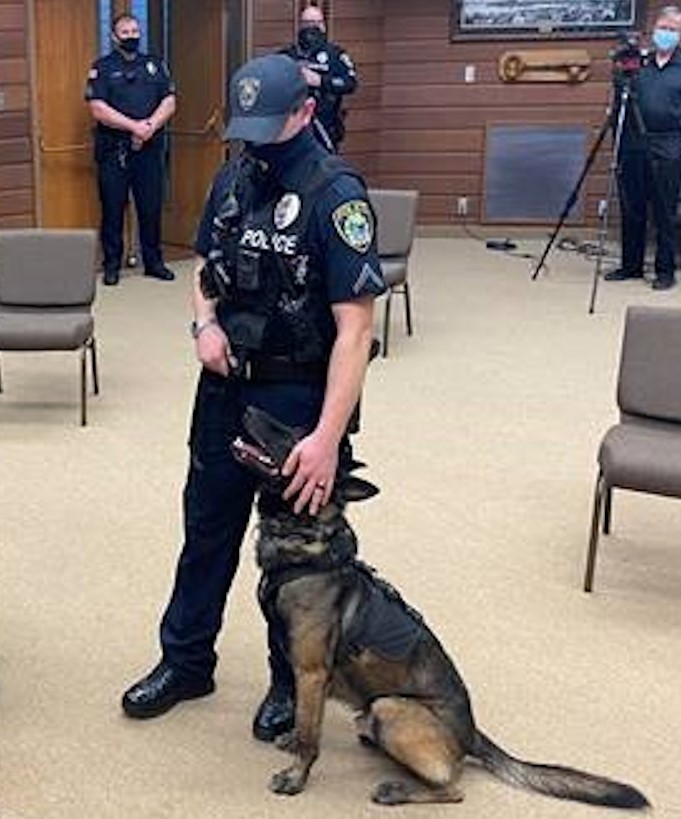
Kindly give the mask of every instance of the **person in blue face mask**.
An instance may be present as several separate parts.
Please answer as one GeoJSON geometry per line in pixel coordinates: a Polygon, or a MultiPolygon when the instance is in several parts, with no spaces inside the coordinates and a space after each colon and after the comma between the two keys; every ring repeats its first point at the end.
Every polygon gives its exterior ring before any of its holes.
{"type": "Polygon", "coordinates": [[[632,104],[627,111],[622,138],[618,177],[621,215],[622,247],[621,267],[605,275],[605,280],[614,281],[643,278],[649,203],[656,229],[655,276],[651,286],[656,290],[666,290],[676,285],[676,219],[681,181],[681,54],[679,50],[681,27],[681,8],[669,6],[662,10],[656,19],[651,37],[653,52],[646,64],[630,79],[632,104]]]}
{"type": "MultiPolygon", "coordinates": [[[[245,150],[217,172],[194,243],[197,255],[190,333],[201,368],[191,424],[189,469],[184,494],[185,537],[173,590],[160,626],[161,660],[152,671],[124,692],[122,706],[126,716],[137,719],[156,717],[184,700],[210,695],[214,687],[215,645],[256,493],[256,478],[231,453],[229,443],[237,437],[247,437],[242,418],[246,406],[258,406],[284,423],[308,433],[292,451],[283,469],[288,481],[284,496],[298,513],[316,515],[331,497],[338,464],[350,457],[347,430],[358,401],[371,348],[374,298],[386,290],[377,253],[375,221],[363,180],[348,164],[322,147],[311,129],[316,105],[299,62],[281,53],[251,59],[236,72],[230,83],[228,138],[245,143],[245,150]]],[[[293,727],[295,686],[277,623],[268,622],[271,684],[251,726],[256,739],[270,741],[293,727]]],[[[237,662],[233,675],[240,678],[237,662]]]]}
{"type": "Polygon", "coordinates": [[[104,281],[105,285],[117,285],[123,256],[123,228],[125,211],[131,190],[135,201],[145,275],[165,281],[173,280],[175,274],[164,265],[161,248],[161,220],[163,189],[164,126],[174,114],[176,105],[175,88],[166,64],[160,59],[140,52],[140,27],[136,17],[123,13],[115,19],[112,26],[112,52],[92,63],[88,75],[85,97],[95,122],[95,158],[98,168],[98,182],[102,213],[100,233],[103,253],[104,281]]]}

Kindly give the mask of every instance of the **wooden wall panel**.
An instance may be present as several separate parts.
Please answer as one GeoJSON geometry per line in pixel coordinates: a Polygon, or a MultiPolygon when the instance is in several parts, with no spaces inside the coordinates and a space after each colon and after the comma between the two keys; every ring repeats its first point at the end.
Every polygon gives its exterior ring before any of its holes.
{"type": "MultiPolygon", "coordinates": [[[[547,124],[584,125],[595,140],[605,119],[612,92],[610,52],[612,39],[578,40],[449,40],[449,16],[452,2],[444,0],[331,0],[330,35],[351,53],[359,68],[360,90],[348,100],[348,135],[342,152],[364,172],[372,185],[419,188],[421,195],[419,221],[442,224],[461,221],[454,213],[457,197],[468,196],[473,209],[468,219],[478,221],[482,212],[486,130],[492,124],[547,124]],[[586,48],[591,60],[590,78],[583,84],[526,84],[511,86],[498,79],[498,58],[509,49],[537,50],[546,49],[586,48]],[[475,66],[475,83],[465,83],[465,68],[475,66]]],[[[289,40],[294,26],[295,1],[254,0],[255,46],[262,52],[289,40]]],[[[586,222],[595,223],[598,202],[605,194],[610,158],[610,142],[606,140],[590,171],[583,188],[586,222]]],[[[666,0],[648,0],[649,23],[666,0]]]]}
{"type": "Polygon", "coordinates": [[[29,65],[28,22],[28,0],[0,0],[0,92],[4,101],[0,113],[0,228],[29,226],[35,223],[34,200],[34,174],[30,108],[31,104],[29,65]]]}

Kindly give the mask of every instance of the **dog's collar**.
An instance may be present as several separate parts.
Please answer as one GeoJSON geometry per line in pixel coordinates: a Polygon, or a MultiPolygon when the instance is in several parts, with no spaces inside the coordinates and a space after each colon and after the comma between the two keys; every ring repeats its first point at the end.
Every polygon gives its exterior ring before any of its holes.
{"type": "Polygon", "coordinates": [[[259,590],[260,599],[269,598],[276,593],[281,586],[302,576],[327,572],[342,568],[355,563],[355,556],[357,552],[357,542],[355,534],[350,525],[346,523],[329,540],[328,547],[324,553],[293,565],[290,564],[267,569],[263,574],[259,590]]]}

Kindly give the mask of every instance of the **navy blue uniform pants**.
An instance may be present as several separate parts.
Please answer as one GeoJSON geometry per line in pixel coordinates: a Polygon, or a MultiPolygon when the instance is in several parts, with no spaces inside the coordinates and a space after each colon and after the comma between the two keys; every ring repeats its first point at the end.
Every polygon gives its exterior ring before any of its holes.
{"type": "MultiPolygon", "coordinates": [[[[174,588],[161,624],[160,635],[164,660],[187,678],[206,680],[212,676],[217,660],[214,644],[222,623],[226,598],[238,565],[240,549],[252,508],[256,486],[251,473],[235,461],[228,446],[237,435],[245,436],[241,420],[246,407],[250,404],[263,409],[286,424],[310,429],[315,426],[321,410],[324,392],[323,384],[255,384],[221,376],[204,370],[200,377],[194,408],[190,441],[190,465],[184,493],[185,539],[177,567],[174,588]]],[[[275,624],[268,624],[268,640],[273,678],[281,685],[293,685],[291,670],[281,648],[283,642],[275,624]]]]}
{"type": "Polygon", "coordinates": [[[124,252],[123,239],[124,217],[131,190],[135,201],[141,250],[145,270],[150,271],[158,270],[163,264],[161,249],[161,218],[163,194],[163,159],[162,144],[159,141],[134,152],[122,142],[119,148],[108,149],[98,160],[98,183],[102,211],[101,234],[105,270],[116,271],[120,269],[124,252]]]}
{"type": "Polygon", "coordinates": [[[676,215],[681,177],[681,160],[657,158],[653,157],[649,159],[644,151],[622,152],[619,170],[619,186],[622,221],[622,269],[631,273],[642,271],[644,263],[649,202],[656,230],[655,272],[658,279],[668,282],[674,278],[676,247],[676,215]]]}

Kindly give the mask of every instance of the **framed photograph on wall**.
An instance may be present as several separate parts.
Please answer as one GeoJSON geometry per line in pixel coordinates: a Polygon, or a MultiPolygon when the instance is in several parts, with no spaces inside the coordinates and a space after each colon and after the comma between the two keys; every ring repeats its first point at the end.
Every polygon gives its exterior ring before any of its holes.
{"type": "Polygon", "coordinates": [[[558,38],[614,37],[618,32],[630,32],[645,24],[645,0],[452,0],[451,25],[451,39],[475,38],[486,39],[506,39],[536,37],[558,38]]]}

